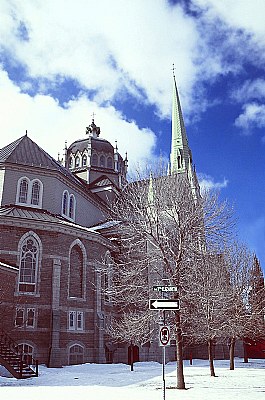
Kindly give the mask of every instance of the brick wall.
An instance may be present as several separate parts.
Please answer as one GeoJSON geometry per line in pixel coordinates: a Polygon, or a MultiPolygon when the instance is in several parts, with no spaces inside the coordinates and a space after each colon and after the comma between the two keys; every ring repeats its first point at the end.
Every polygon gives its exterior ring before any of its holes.
{"type": "Polygon", "coordinates": [[[80,238],[86,257],[83,298],[69,298],[68,284],[69,280],[69,254],[71,246],[79,237],[71,233],[63,233],[59,231],[50,231],[44,230],[40,223],[39,229],[28,229],[16,226],[0,226],[0,260],[17,266],[18,254],[18,245],[22,236],[31,230],[39,237],[42,247],[42,256],[40,265],[39,288],[37,295],[16,293],[16,277],[12,276],[7,279],[0,276],[1,282],[8,282],[8,287],[3,288],[8,309],[5,325],[13,339],[20,343],[28,343],[34,347],[34,357],[39,359],[39,362],[57,366],[61,364],[67,364],[69,347],[76,343],[84,348],[84,361],[96,361],[98,357],[98,333],[96,308],[95,273],[93,266],[95,260],[101,259],[106,251],[105,246],[88,238],[80,238]],[[35,308],[35,322],[34,327],[15,327],[14,323],[16,311],[16,305],[35,308]],[[82,331],[70,331],[68,317],[70,310],[82,311],[84,318],[82,331]],[[59,281],[53,286],[53,271],[55,258],[60,272],[59,281]],[[58,307],[54,299],[58,295],[58,307]],[[51,351],[52,342],[56,344],[51,351]],[[53,353],[52,364],[50,354],[53,353]]]}

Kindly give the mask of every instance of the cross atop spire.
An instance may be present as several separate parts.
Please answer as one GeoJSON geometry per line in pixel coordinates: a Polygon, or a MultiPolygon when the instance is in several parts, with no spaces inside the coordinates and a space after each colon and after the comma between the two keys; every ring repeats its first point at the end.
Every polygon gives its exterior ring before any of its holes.
{"type": "Polygon", "coordinates": [[[95,113],[93,112],[91,116],[92,116],[92,120],[91,124],[87,127],[86,128],[86,134],[88,134],[90,136],[97,138],[99,136],[100,132],[100,127],[97,127],[94,121],[95,113]]]}
{"type": "Polygon", "coordinates": [[[174,63],[172,65],[173,77],[175,77],[175,68],[176,70],[174,63]]]}

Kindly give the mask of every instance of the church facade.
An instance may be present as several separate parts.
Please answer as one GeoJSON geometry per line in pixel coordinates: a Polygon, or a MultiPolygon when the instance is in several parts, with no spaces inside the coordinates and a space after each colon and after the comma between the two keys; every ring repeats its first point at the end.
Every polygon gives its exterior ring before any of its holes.
{"type": "Polygon", "coordinates": [[[100,233],[100,228],[106,219],[107,204],[119,191],[126,180],[127,162],[109,142],[99,137],[100,131],[92,119],[85,139],[77,140],[65,152],[64,166],[49,155],[26,135],[0,149],[0,295],[1,329],[8,333],[28,358],[33,357],[51,367],[87,362],[106,362],[106,349],[104,341],[104,302],[100,292],[101,278],[96,269],[97,262],[109,261],[115,248],[112,242],[100,233]]]}
{"type": "MultiPolygon", "coordinates": [[[[63,160],[56,161],[26,135],[0,149],[0,332],[7,332],[28,359],[34,358],[51,367],[56,367],[87,362],[127,362],[131,354],[128,350],[128,345],[115,345],[106,337],[104,328],[111,308],[107,300],[102,294],[102,286],[108,284],[108,276],[102,276],[97,269],[97,263],[105,262],[109,266],[118,249],[108,234],[107,211],[108,205],[119,193],[126,184],[126,177],[128,165],[127,154],[123,157],[119,154],[118,149],[102,137],[100,131],[93,118],[91,123],[86,129],[85,138],[79,139],[66,148],[63,160]]],[[[195,201],[199,195],[199,186],[185,129],[175,78],[173,75],[172,138],[169,173],[187,174],[195,201]]],[[[160,351],[155,344],[141,349],[135,349],[135,359],[145,360],[149,359],[160,360],[160,351]]],[[[174,359],[174,348],[170,353],[174,359]]]]}

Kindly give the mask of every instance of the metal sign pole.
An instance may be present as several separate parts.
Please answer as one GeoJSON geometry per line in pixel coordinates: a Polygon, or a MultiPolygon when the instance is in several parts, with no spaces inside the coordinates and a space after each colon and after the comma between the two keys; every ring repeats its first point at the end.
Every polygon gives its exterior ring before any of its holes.
{"type": "Polygon", "coordinates": [[[165,378],[165,347],[167,346],[163,346],[163,353],[162,358],[163,356],[162,365],[162,370],[163,386],[163,400],[165,400],[166,385],[165,378]]]}
{"type": "MultiPolygon", "coordinates": [[[[155,285],[157,286],[153,286],[153,290],[157,292],[162,292],[163,298],[157,299],[149,299],[149,309],[154,310],[163,311],[163,326],[160,326],[159,333],[159,342],[160,346],[163,346],[162,357],[162,368],[163,390],[163,400],[165,400],[166,383],[165,380],[165,368],[166,360],[165,351],[165,347],[170,345],[170,327],[166,325],[166,319],[165,310],[173,310],[178,311],[180,308],[180,303],[178,298],[168,299],[164,296],[165,292],[177,292],[178,290],[177,286],[161,286],[155,285]]],[[[162,322],[160,319],[160,324],[162,322]]],[[[160,317],[161,319],[161,314],[160,317]]]]}
{"type": "MultiPolygon", "coordinates": [[[[165,400],[166,385],[165,378],[165,347],[167,346],[163,346],[163,350],[162,355],[163,358],[162,363],[162,371],[163,387],[163,400],[165,400]]],[[[163,317],[164,327],[165,325],[165,310],[163,310],[163,317]]]]}

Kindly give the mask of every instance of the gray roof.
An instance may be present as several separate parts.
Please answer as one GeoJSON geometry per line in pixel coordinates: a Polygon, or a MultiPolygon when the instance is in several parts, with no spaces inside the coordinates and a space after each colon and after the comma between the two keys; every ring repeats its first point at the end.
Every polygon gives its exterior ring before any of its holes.
{"type": "Polygon", "coordinates": [[[0,149],[0,163],[7,163],[18,164],[28,166],[34,166],[51,170],[57,171],[63,174],[76,183],[80,185],[80,181],[67,169],[47,153],[26,135],[25,135],[20,138],[0,149]]]}
{"type": "Polygon", "coordinates": [[[99,138],[93,138],[95,137],[90,138],[86,138],[77,140],[71,144],[67,150],[68,154],[70,153],[74,153],[75,154],[78,150],[81,154],[88,146],[89,140],[91,140],[91,142],[92,150],[96,150],[100,152],[102,152],[109,153],[113,155],[114,151],[114,149],[110,142],[105,139],[99,138]]]}
{"type": "Polygon", "coordinates": [[[101,224],[99,224],[95,226],[92,227],[93,231],[98,231],[111,228],[121,224],[121,221],[111,220],[112,221],[107,221],[101,224]]]}
{"type": "Polygon", "coordinates": [[[26,221],[32,220],[45,223],[54,223],[66,226],[70,228],[72,227],[84,230],[88,232],[92,232],[96,233],[94,229],[85,227],[66,220],[62,217],[58,215],[55,215],[45,210],[32,208],[28,207],[13,205],[5,206],[0,207],[0,218],[5,217],[20,218],[28,220],[26,221]]]}

